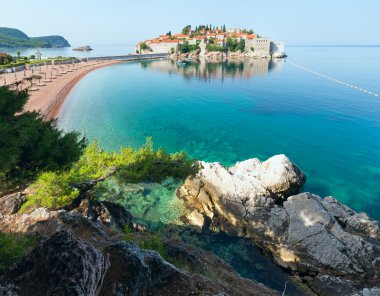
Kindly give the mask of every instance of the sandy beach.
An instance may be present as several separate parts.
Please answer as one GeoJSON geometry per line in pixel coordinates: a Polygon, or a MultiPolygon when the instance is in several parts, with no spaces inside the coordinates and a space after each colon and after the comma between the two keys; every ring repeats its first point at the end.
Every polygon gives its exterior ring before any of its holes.
{"type": "Polygon", "coordinates": [[[38,75],[42,77],[40,80],[33,79],[33,86],[30,87],[30,81],[24,81],[24,83],[19,86],[19,89],[23,89],[29,86],[29,99],[24,108],[25,111],[39,111],[48,119],[56,118],[63,103],[66,97],[78,81],[90,72],[101,67],[112,65],[121,62],[119,61],[93,61],[89,62],[83,62],[73,65],[72,64],[68,65],[42,66],[32,70],[21,71],[16,73],[1,74],[3,79],[0,82],[0,87],[6,83],[8,85],[34,75],[38,75]]]}

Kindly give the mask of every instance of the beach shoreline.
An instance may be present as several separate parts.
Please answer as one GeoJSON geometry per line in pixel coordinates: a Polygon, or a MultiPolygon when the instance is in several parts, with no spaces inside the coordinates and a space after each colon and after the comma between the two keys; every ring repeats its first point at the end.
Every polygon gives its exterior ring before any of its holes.
{"type": "Polygon", "coordinates": [[[0,86],[11,86],[16,87],[20,90],[24,90],[28,89],[29,97],[24,107],[24,112],[39,112],[46,120],[56,119],[66,98],[75,85],[84,77],[91,72],[100,68],[117,64],[122,63],[122,61],[116,60],[104,60],[102,61],[94,61],[82,62],[74,64],[58,65],[49,65],[41,66],[19,72],[2,74],[1,77],[0,86]]]}
{"type": "Polygon", "coordinates": [[[83,78],[91,72],[98,69],[116,64],[121,63],[120,61],[111,61],[113,62],[109,62],[95,66],[84,71],[80,73],[72,79],[62,88],[60,90],[56,96],[51,100],[49,106],[45,112],[43,112],[43,114],[48,120],[57,118],[66,99],[69,94],[76,84],[83,78]]]}
{"type": "Polygon", "coordinates": [[[41,113],[47,120],[56,119],[66,98],[75,85],[84,77],[91,72],[100,68],[120,63],[122,61],[104,61],[100,62],[84,63],[79,68],[55,79],[43,86],[37,86],[38,90],[34,91],[29,91],[29,98],[24,109],[25,112],[31,112],[36,111],[41,113]]]}

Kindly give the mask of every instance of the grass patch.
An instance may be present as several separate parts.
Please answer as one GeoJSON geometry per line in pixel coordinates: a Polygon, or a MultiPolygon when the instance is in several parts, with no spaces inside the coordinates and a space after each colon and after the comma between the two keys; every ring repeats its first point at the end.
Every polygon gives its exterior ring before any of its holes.
{"type": "Polygon", "coordinates": [[[5,272],[9,267],[18,262],[18,261],[35,247],[37,243],[37,239],[25,236],[14,234],[0,233],[0,273],[5,272]]]}
{"type": "Polygon", "coordinates": [[[125,240],[130,243],[136,243],[140,248],[148,250],[153,250],[158,252],[162,258],[166,259],[166,254],[163,241],[162,240],[161,235],[158,231],[158,233],[149,232],[146,236],[134,236],[131,229],[130,229],[129,225],[126,225],[124,229],[125,235],[125,240]]]}

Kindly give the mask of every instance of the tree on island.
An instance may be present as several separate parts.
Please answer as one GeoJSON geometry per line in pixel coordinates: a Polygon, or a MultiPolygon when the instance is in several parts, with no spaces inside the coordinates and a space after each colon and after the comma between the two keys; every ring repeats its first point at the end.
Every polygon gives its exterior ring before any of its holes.
{"type": "Polygon", "coordinates": [[[245,41],[246,40],[242,39],[239,41],[235,38],[228,37],[226,41],[226,45],[228,49],[228,51],[233,52],[239,51],[239,49],[242,53],[245,49],[245,41]]]}
{"type": "Polygon", "coordinates": [[[182,34],[187,35],[188,35],[191,29],[191,25],[189,25],[185,26],[182,30],[182,34]]]}
{"type": "Polygon", "coordinates": [[[140,46],[140,49],[143,50],[148,50],[149,48],[147,44],[146,43],[142,43],[140,46]]]}
{"type": "Polygon", "coordinates": [[[223,29],[222,29],[225,34],[226,31],[226,27],[227,26],[223,25],[223,29]]]}
{"type": "Polygon", "coordinates": [[[166,36],[170,36],[171,38],[172,34],[170,30],[166,35],[166,36]]]}

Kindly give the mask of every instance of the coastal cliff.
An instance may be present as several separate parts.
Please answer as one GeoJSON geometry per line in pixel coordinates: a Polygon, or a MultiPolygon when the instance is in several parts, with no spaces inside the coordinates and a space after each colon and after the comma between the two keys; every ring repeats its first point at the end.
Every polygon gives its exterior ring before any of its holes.
{"type": "Polygon", "coordinates": [[[5,196],[0,199],[0,228],[2,232],[35,237],[39,242],[33,251],[10,269],[0,274],[0,295],[63,295],[78,295],[82,296],[95,295],[107,296],[112,295],[236,295],[244,296],[280,295],[256,282],[241,277],[228,265],[211,253],[191,245],[186,244],[177,238],[168,237],[163,239],[166,260],[156,251],[143,249],[131,241],[131,235],[142,240],[151,241],[151,235],[144,226],[132,223],[132,217],[123,207],[107,202],[96,202],[86,198],[77,206],[70,210],[61,210],[55,211],[44,208],[37,208],[28,213],[20,213],[19,210],[25,199],[22,194],[16,193],[5,196]],[[126,236],[122,230],[125,226],[133,231],[126,236]]]}
{"type": "Polygon", "coordinates": [[[200,162],[201,169],[195,177],[188,178],[176,194],[184,200],[187,206],[192,212],[183,218],[187,223],[202,228],[203,230],[222,231],[234,236],[243,236],[249,238],[272,256],[275,262],[293,274],[299,283],[307,286],[311,295],[380,295],[380,229],[379,222],[373,220],[363,213],[357,213],[332,197],[321,198],[311,193],[299,193],[306,180],[304,173],[284,155],[277,155],[262,163],[257,159],[249,159],[228,169],[219,163],[200,162]]]}
{"type": "Polygon", "coordinates": [[[23,32],[17,29],[2,27],[0,27],[0,48],[15,48],[13,49],[22,48],[29,48],[27,47],[35,48],[39,47],[48,48],[53,48],[70,47],[69,43],[64,37],[55,35],[51,36],[31,37],[28,36],[23,32]]]}
{"type": "MultiPolygon", "coordinates": [[[[12,233],[34,239],[38,244],[27,255],[9,269],[0,270],[0,295],[222,295],[280,295],[275,291],[271,290],[258,283],[241,277],[227,264],[211,253],[183,241],[176,234],[176,226],[172,225],[162,240],[143,225],[136,223],[132,216],[123,206],[107,201],[96,201],[89,185],[74,201],[59,209],[49,209],[36,205],[22,212],[29,191],[11,193],[0,198],[0,233],[12,233]]],[[[177,193],[188,209],[182,218],[187,231],[197,231],[209,236],[211,232],[225,232],[230,236],[245,237],[257,245],[291,276],[292,282],[297,284],[306,295],[336,295],[369,296],[380,295],[380,223],[373,220],[363,213],[357,213],[332,197],[321,198],[310,193],[299,193],[306,181],[306,175],[284,155],[277,155],[263,162],[256,159],[248,159],[228,169],[219,163],[199,162],[199,170],[178,188],[177,193]]]]}

